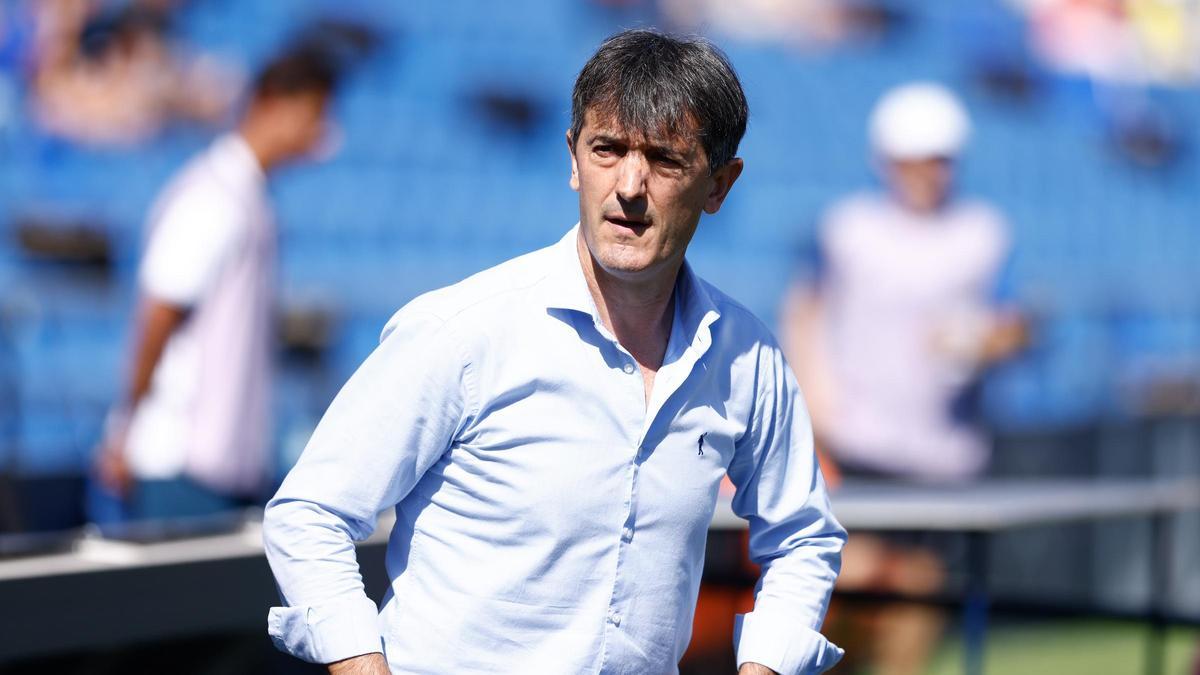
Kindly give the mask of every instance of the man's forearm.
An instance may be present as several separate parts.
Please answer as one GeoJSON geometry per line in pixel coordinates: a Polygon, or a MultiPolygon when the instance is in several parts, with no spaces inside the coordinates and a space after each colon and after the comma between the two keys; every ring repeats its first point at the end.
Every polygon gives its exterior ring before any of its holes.
{"type": "Polygon", "coordinates": [[[738,671],[738,675],[777,675],[779,674],[767,667],[757,663],[748,662],[743,664],[738,671]]]}
{"type": "Polygon", "coordinates": [[[98,477],[107,490],[123,497],[131,489],[134,479],[126,454],[125,443],[131,416],[139,403],[149,390],[153,375],[169,338],[186,317],[186,309],[147,298],[143,303],[136,329],[129,388],[124,397],[116,402],[106,419],[103,439],[97,449],[97,465],[98,477]]]}
{"type": "Polygon", "coordinates": [[[390,675],[390,670],[382,654],[378,653],[370,653],[328,664],[329,674],[334,675],[390,675]]]}
{"type": "Polygon", "coordinates": [[[168,340],[185,318],[187,309],[152,299],[148,299],[144,303],[137,336],[128,393],[124,404],[132,410],[149,389],[153,374],[168,340]]]}

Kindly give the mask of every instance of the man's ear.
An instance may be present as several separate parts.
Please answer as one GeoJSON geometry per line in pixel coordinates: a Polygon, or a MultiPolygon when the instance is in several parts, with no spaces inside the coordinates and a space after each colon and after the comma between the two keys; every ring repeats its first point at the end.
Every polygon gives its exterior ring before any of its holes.
{"type": "Polygon", "coordinates": [[[704,211],[709,214],[714,214],[718,212],[733,185],[741,174],[744,166],[742,158],[734,158],[712,174],[713,185],[707,197],[704,207],[704,211]]]}
{"type": "Polygon", "coordinates": [[[570,130],[566,131],[566,141],[569,153],[571,165],[571,173],[569,183],[572,190],[578,192],[580,186],[578,172],[578,164],[575,152],[575,145],[570,130]]]}

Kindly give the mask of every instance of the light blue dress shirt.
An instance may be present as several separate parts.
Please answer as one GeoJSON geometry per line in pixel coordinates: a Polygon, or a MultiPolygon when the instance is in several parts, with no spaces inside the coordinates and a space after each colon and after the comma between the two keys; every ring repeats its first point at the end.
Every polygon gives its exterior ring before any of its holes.
{"type": "Polygon", "coordinates": [[[285,606],[270,609],[269,632],[278,647],[308,661],[326,663],[381,650],[396,673],[674,673],[689,641],[709,526],[723,475],[736,486],[733,510],[749,521],[750,557],[763,567],[753,611],[736,619],[737,663],[755,661],[785,674],[821,672],[836,663],[842,651],[818,633],[839,566],[845,532],[833,517],[813,450],[809,418],[794,378],[768,331],[751,313],[683,267],[677,283],[671,337],[648,402],[637,363],[601,324],[576,252],[577,227],[559,242],[413,300],[390,320],[376,349],[340,392],[264,515],[265,546],[285,606]],[[380,610],[364,593],[352,543],[370,535],[380,511],[394,506],[397,520],[388,542],[387,567],[391,582],[380,610]]]}

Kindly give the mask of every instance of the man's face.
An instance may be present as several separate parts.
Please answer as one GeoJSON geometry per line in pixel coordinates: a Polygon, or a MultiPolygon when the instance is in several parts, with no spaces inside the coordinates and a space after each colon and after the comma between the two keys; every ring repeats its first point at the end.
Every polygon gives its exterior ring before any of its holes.
{"type": "Polygon", "coordinates": [[[588,110],[578,139],[567,138],[572,164],[570,186],[580,194],[580,228],[593,258],[608,274],[630,280],[646,279],[665,270],[675,272],[695,231],[702,212],[716,213],[742,169],[741,159],[735,159],[710,174],[708,157],[693,127],[669,137],[634,135],[588,110]]]}
{"type": "Polygon", "coordinates": [[[948,200],[953,181],[953,162],[947,158],[933,157],[933,158],[905,160],[887,160],[886,169],[886,179],[895,197],[910,210],[920,213],[929,213],[938,209],[948,200]]]}
{"type": "Polygon", "coordinates": [[[327,129],[326,115],[329,97],[326,93],[315,91],[309,91],[280,97],[273,101],[272,120],[273,125],[287,156],[292,158],[305,156],[313,152],[324,139],[327,129]]]}

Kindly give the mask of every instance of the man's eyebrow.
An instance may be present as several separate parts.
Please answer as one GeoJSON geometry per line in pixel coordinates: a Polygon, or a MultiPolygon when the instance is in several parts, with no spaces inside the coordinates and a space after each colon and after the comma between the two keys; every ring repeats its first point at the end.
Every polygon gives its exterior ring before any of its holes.
{"type": "MultiPolygon", "coordinates": [[[[652,152],[663,155],[668,155],[681,157],[687,153],[668,143],[650,141],[642,143],[632,143],[632,145],[639,145],[643,147],[645,151],[652,152]]],[[[595,143],[597,142],[608,143],[631,144],[629,140],[622,136],[614,135],[608,132],[596,132],[587,139],[589,143],[595,143]]]]}
{"type": "Polygon", "coordinates": [[[660,141],[661,142],[648,141],[644,143],[631,143],[629,139],[620,135],[615,135],[611,132],[605,131],[597,131],[586,138],[586,144],[590,146],[597,144],[630,146],[631,145],[641,145],[646,153],[683,163],[689,158],[691,153],[660,141]]]}
{"type": "Polygon", "coordinates": [[[625,144],[626,141],[604,132],[597,132],[590,136],[587,141],[589,145],[598,142],[608,144],[625,144]]]}
{"type": "Polygon", "coordinates": [[[646,149],[648,153],[653,153],[665,157],[675,159],[683,159],[686,153],[679,150],[672,146],[665,145],[649,144],[646,149]]]}

